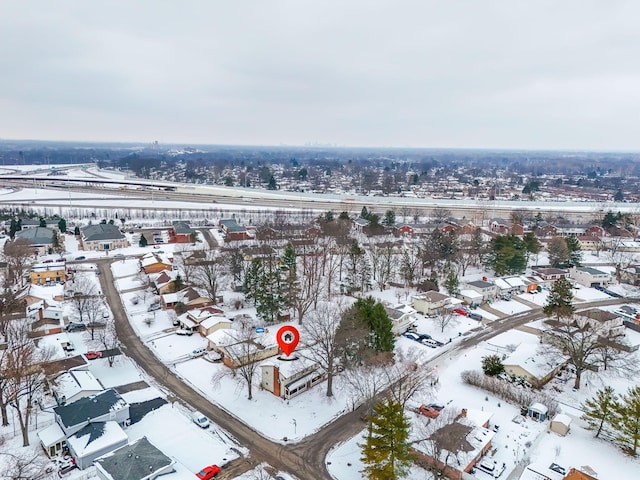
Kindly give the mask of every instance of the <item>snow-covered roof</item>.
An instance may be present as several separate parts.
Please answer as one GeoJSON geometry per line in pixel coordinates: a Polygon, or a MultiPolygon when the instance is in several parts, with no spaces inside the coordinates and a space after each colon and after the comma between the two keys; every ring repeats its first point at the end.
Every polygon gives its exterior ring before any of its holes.
{"type": "Polygon", "coordinates": [[[46,447],[53,445],[60,442],[65,439],[65,435],[61,428],[57,423],[53,423],[52,425],[37,432],[37,434],[42,444],[46,447]]]}
{"type": "Polygon", "coordinates": [[[530,410],[538,412],[545,414],[548,412],[548,408],[544,405],[538,402],[534,402],[536,403],[531,404],[529,408],[530,410]]]}
{"type": "Polygon", "coordinates": [[[503,289],[510,289],[511,287],[511,285],[505,280],[501,278],[496,278],[494,281],[495,284],[498,288],[503,289]]]}
{"type": "Polygon", "coordinates": [[[572,419],[568,415],[559,413],[552,419],[552,422],[557,422],[562,424],[568,427],[571,425],[572,419]]]}
{"type": "Polygon", "coordinates": [[[512,287],[518,287],[525,286],[525,284],[522,278],[518,276],[513,276],[515,277],[509,277],[504,279],[504,281],[512,287]]]}
{"type": "Polygon", "coordinates": [[[460,422],[476,427],[481,427],[488,423],[493,416],[493,412],[475,409],[473,408],[466,408],[466,416],[459,419],[460,422]]]}
{"type": "MultiPolygon", "coordinates": [[[[298,357],[294,360],[283,360],[279,357],[273,357],[261,363],[260,366],[273,366],[277,367],[281,378],[285,379],[290,378],[302,371],[312,366],[317,364],[315,361],[302,357],[298,357]]],[[[296,358],[295,352],[291,356],[296,358]]]]}
{"type": "Polygon", "coordinates": [[[54,408],[54,412],[58,415],[63,423],[66,427],[77,425],[89,419],[96,418],[111,412],[119,410],[128,406],[127,402],[113,389],[110,389],[92,397],[85,397],[66,405],[59,406],[54,408]]]}
{"type": "Polygon", "coordinates": [[[220,323],[231,323],[231,320],[227,319],[226,317],[215,315],[214,315],[207,318],[200,323],[204,327],[202,328],[208,329],[213,326],[220,323]]]}
{"type": "Polygon", "coordinates": [[[464,296],[465,297],[473,299],[482,298],[482,294],[474,290],[468,289],[467,291],[466,289],[460,291],[460,295],[464,296]]]}
{"type": "Polygon", "coordinates": [[[56,378],[56,389],[59,398],[63,396],[68,399],[72,398],[81,392],[88,392],[97,393],[101,392],[104,388],[92,373],[86,370],[73,370],[63,374],[56,378]]]}
{"type": "Polygon", "coordinates": [[[560,363],[546,359],[537,352],[539,345],[534,343],[522,343],[502,361],[508,372],[508,366],[518,366],[522,368],[539,380],[544,377],[551,371],[557,367],[560,363]]]}
{"type": "Polygon", "coordinates": [[[75,453],[82,457],[101,451],[110,446],[120,446],[124,441],[125,445],[128,441],[127,435],[117,422],[113,421],[99,422],[89,424],[66,440],[75,453]]]}
{"type": "Polygon", "coordinates": [[[132,480],[141,480],[147,478],[151,472],[156,472],[175,463],[176,461],[167,456],[150,442],[146,437],[144,437],[131,444],[127,445],[96,460],[96,465],[107,473],[112,480],[126,478],[132,480]]]}
{"type": "Polygon", "coordinates": [[[519,478],[519,480],[562,480],[565,476],[541,464],[537,463],[532,463],[526,467],[522,474],[519,478]]]}

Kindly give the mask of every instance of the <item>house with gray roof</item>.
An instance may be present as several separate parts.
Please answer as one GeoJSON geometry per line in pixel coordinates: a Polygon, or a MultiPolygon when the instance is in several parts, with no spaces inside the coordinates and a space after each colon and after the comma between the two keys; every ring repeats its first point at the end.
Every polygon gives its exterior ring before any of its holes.
{"type": "Polygon", "coordinates": [[[54,230],[44,227],[32,227],[34,228],[23,229],[15,233],[15,239],[26,240],[38,253],[38,255],[42,255],[47,254],[49,250],[53,245],[53,238],[55,234],[54,230]]]}
{"type": "Polygon", "coordinates": [[[493,298],[497,295],[499,289],[495,284],[482,280],[475,281],[470,281],[465,284],[466,288],[474,291],[478,293],[482,296],[482,301],[486,301],[493,298]]]}
{"type": "Polygon", "coordinates": [[[130,418],[129,409],[129,404],[113,389],[108,389],[95,396],[89,397],[84,397],[74,402],[59,406],[53,409],[55,416],[56,423],[60,426],[66,436],[70,436],[83,428],[90,423],[110,421],[114,421],[121,425],[127,424],[130,418]]]}
{"type": "Polygon", "coordinates": [[[235,219],[221,219],[219,223],[219,227],[221,228],[227,242],[230,241],[245,240],[251,238],[245,226],[238,224],[235,219]]]}
{"type": "Polygon", "coordinates": [[[159,476],[174,472],[175,461],[166,455],[149,441],[145,436],[136,441],[97,459],[95,463],[97,476],[102,480],[153,480],[159,476]]]}
{"type": "Polygon", "coordinates": [[[182,221],[174,221],[168,231],[169,237],[169,243],[191,243],[193,236],[196,232],[190,225],[188,222],[182,221]]]}
{"type": "Polygon", "coordinates": [[[103,224],[101,223],[87,226],[81,229],[81,239],[84,250],[99,250],[108,251],[129,246],[127,239],[117,226],[107,223],[103,224]]]}

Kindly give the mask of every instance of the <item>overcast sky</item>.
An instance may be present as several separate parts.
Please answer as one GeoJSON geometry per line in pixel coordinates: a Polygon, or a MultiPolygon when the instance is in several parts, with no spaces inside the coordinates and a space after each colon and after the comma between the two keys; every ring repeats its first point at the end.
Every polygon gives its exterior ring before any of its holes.
{"type": "Polygon", "coordinates": [[[626,1],[400,0],[245,0],[116,0],[102,1],[22,0],[0,2],[0,138],[224,144],[301,145],[312,143],[361,146],[640,150],[640,1],[626,1]]]}

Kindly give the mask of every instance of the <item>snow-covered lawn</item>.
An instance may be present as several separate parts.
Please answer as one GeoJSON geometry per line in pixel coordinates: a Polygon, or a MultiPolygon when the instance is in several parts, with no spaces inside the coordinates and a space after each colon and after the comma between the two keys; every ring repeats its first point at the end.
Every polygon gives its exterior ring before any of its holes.
{"type": "Polygon", "coordinates": [[[138,260],[134,258],[126,258],[119,261],[115,262],[111,264],[111,269],[113,273],[114,278],[119,278],[132,276],[137,274],[140,270],[140,264],[138,260]]]}
{"type": "Polygon", "coordinates": [[[607,300],[612,298],[611,296],[594,288],[585,287],[580,285],[576,284],[573,289],[574,298],[576,302],[589,302],[601,300],[607,300]]]}
{"type": "MultiPolygon", "coordinates": [[[[348,400],[347,396],[341,388],[340,376],[334,378],[334,398],[326,398],[326,384],[321,384],[287,401],[275,396],[254,384],[252,400],[248,400],[246,384],[238,377],[234,378],[227,374],[217,385],[212,382],[213,375],[223,369],[228,373],[231,373],[224,365],[210,363],[202,358],[198,358],[174,365],[176,372],[213,402],[251,426],[266,437],[282,442],[285,436],[290,441],[299,440],[314,432],[344,411],[348,400]]],[[[254,382],[259,383],[258,379],[254,377],[254,382]]],[[[255,377],[260,375],[259,369],[255,377]]]]}
{"type": "Polygon", "coordinates": [[[101,358],[89,361],[89,369],[105,388],[110,388],[137,382],[143,379],[142,374],[135,365],[129,358],[122,355],[115,356],[113,367],[110,367],[106,358],[101,358]]]}
{"type": "Polygon", "coordinates": [[[144,287],[143,279],[137,275],[130,275],[132,276],[121,277],[115,280],[115,285],[118,291],[123,292],[130,291],[135,289],[139,289],[144,287]]]}
{"type": "Polygon", "coordinates": [[[529,311],[532,309],[524,304],[515,300],[511,300],[507,301],[503,300],[498,300],[491,303],[491,308],[504,313],[508,315],[511,315],[529,311]]]}
{"type": "Polygon", "coordinates": [[[164,335],[157,335],[146,344],[158,358],[164,363],[169,364],[188,359],[191,352],[196,349],[207,346],[207,340],[196,333],[190,336],[183,336],[172,333],[168,333],[164,335]]]}
{"type": "Polygon", "coordinates": [[[524,293],[516,296],[528,302],[533,303],[541,307],[546,304],[549,293],[550,292],[546,290],[542,290],[541,292],[529,293],[524,293]]]}

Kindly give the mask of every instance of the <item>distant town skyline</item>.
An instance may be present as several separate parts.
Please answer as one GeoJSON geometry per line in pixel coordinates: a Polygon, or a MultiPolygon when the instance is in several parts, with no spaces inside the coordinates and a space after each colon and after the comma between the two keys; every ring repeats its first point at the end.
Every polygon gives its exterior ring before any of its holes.
{"type": "Polygon", "coordinates": [[[217,2],[198,0],[186,3],[147,0],[91,4],[80,0],[57,2],[30,0],[0,4],[0,138],[63,141],[138,142],[170,144],[323,146],[559,150],[640,151],[635,122],[640,109],[639,74],[634,61],[640,52],[640,33],[636,27],[640,4],[629,0],[609,2],[581,1],[520,3],[503,0],[438,2],[434,0],[315,2],[308,0],[217,2]]]}

